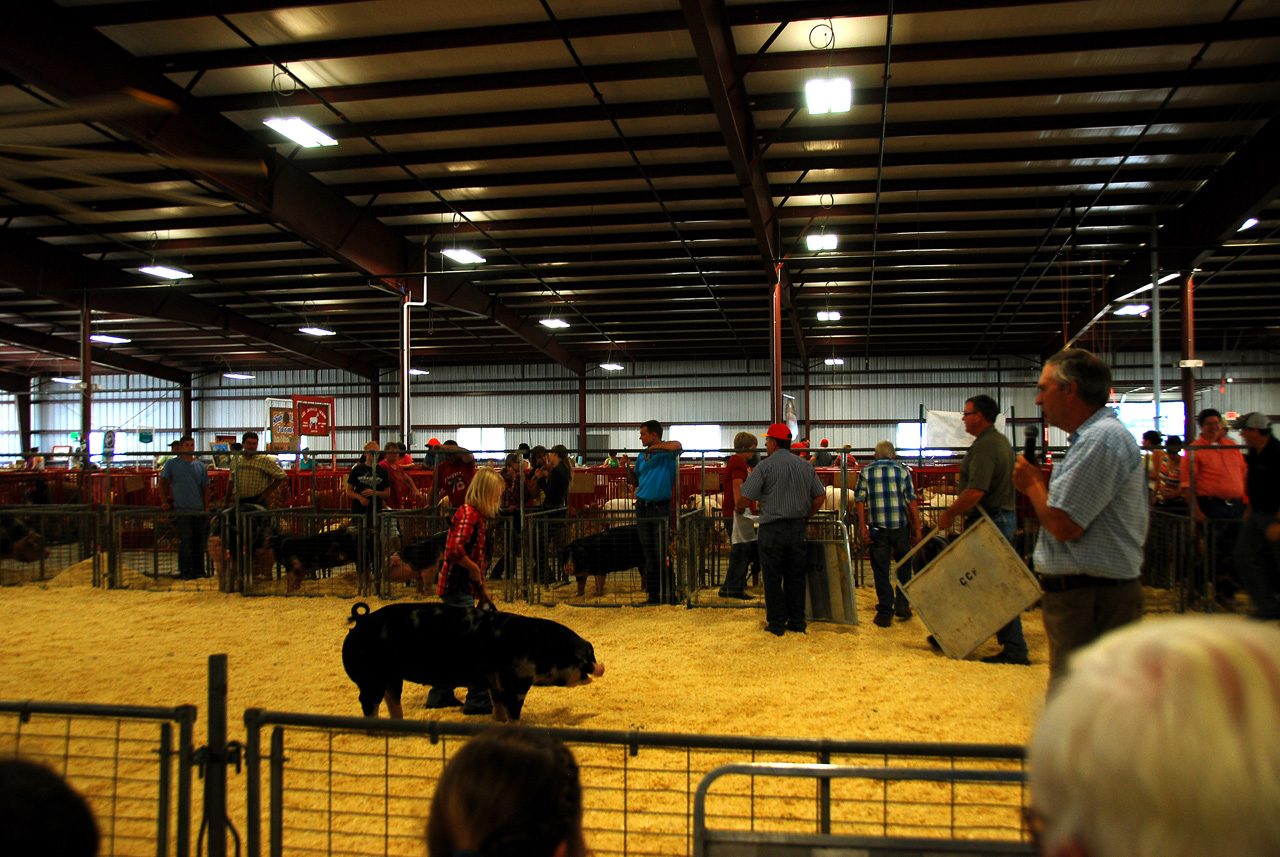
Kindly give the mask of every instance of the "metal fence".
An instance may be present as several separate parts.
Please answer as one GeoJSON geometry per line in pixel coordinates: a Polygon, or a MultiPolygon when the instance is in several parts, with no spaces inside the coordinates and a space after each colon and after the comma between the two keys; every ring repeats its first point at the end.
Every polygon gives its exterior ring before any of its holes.
{"type": "Polygon", "coordinates": [[[63,586],[102,586],[105,568],[101,517],[91,506],[55,506],[24,505],[0,508],[0,515],[7,525],[22,530],[28,539],[29,561],[13,557],[0,560],[0,585],[35,583],[63,586]]]}
{"type": "Polygon", "coordinates": [[[86,798],[98,822],[101,836],[100,854],[127,857],[186,857],[191,849],[193,734],[196,712],[195,706],[155,707],[0,701],[0,755],[39,761],[59,773],[86,798]]]}
{"type": "MultiPolygon", "coordinates": [[[[913,834],[945,841],[974,836],[1011,842],[1021,842],[1023,748],[1014,746],[802,740],[568,729],[549,730],[572,748],[581,768],[587,839],[596,855],[681,855],[693,852],[695,792],[701,779],[719,766],[736,763],[781,762],[850,765],[896,771],[907,779],[914,768],[944,768],[999,772],[1018,784],[1015,788],[931,788],[895,791],[891,803],[907,817],[913,834]]],[[[330,854],[419,856],[430,799],[444,765],[467,738],[492,726],[477,724],[379,720],[284,713],[254,709],[246,712],[247,854],[330,854]]],[[[765,788],[751,779],[717,790],[713,813],[719,825],[728,829],[811,833],[835,808],[861,807],[829,830],[877,836],[900,828],[884,821],[885,799],[826,782],[765,788]]]]}

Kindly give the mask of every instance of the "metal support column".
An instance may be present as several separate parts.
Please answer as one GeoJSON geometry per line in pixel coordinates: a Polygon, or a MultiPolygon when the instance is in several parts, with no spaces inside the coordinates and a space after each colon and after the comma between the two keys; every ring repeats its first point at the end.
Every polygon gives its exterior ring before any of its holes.
{"type": "Polygon", "coordinates": [[[1150,303],[1150,312],[1152,320],[1152,365],[1154,422],[1153,429],[1163,432],[1160,416],[1161,412],[1161,364],[1162,358],[1161,345],[1160,298],[1160,276],[1158,242],[1158,224],[1154,215],[1151,221],[1150,256],[1152,292],[1150,303]]]}
{"type": "Polygon", "coordinates": [[[781,301],[781,292],[782,286],[780,278],[775,278],[770,291],[770,391],[771,398],[770,409],[770,423],[777,423],[783,421],[781,347],[782,314],[781,301]]]}
{"type": "Polygon", "coordinates": [[[84,454],[79,463],[81,467],[87,470],[89,463],[89,441],[92,422],[92,361],[91,356],[92,344],[90,339],[91,331],[91,313],[87,296],[83,297],[81,312],[81,370],[80,374],[81,390],[81,427],[80,431],[84,454]]]}
{"type": "Polygon", "coordinates": [[[1192,273],[1188,271],[1183,276],[1182,316],[1181,385],[1182,400],[1184,405],[1184,441],[1189,443],[1196,435],[1194,420],[1195,410],[1195,368],[1189,364],[1195,357],[1194,314],[1194,278],[1192,273]]]}

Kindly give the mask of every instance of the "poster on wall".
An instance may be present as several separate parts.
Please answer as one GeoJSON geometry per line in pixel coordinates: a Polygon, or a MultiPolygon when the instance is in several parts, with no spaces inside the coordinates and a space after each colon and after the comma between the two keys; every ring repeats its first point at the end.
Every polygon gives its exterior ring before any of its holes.
{"type": "Polygon", "coordinates": [[[293,408],[272,406],[269,410],[269,422],[271,434],[271,441],[268,448],[272,451],[287,452],[297,451],[299,439],[293,408]]]}
{"type": "Polygon", "coordinates": [[[305,436],[329,436],[332,428],[331,410],[332,402],[306,401],[298,401],[296,406],[298,411],[298,418],[301,434],[305,436]]]}

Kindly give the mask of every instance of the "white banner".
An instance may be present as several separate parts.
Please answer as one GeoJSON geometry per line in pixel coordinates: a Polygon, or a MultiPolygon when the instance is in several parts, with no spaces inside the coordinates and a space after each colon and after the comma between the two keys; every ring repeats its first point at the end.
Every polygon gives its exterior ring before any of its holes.
{"type": "MultiPolygon", "coordinates": [[[[925,446],[931,449],[958,448],[968,448],[975,439],[965,431],[961,412],[926,410],[926,423],[925,446]]],[[[995,425],[996,429],[1003,434],[1005,433],[1006,420],[1004,414],[998,414],[995,425]]]]}

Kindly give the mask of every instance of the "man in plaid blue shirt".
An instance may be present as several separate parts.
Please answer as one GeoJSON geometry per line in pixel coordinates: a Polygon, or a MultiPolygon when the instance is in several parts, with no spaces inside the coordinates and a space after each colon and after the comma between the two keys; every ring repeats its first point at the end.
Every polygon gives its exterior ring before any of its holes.
{"type": "MultiPolygon", "coordinates": [[[[892,443],[886,440],[876,444],[874,461],[862,468],[855,495],[856,507],[862,539],[868,546],[877,596],[875,624],[880,627],[890,627],[894,613],[904,620],[911,617],[911,609],[901,590],[893,586],[890,577],[890,559],[899,560],[909,552],[911,545],[921,537],[921,527],[916,496],[909,472],[905,466],[894,460],[895,449],[892,443]]],[[[910,576],[910,569],[904,565],[898,569],[898,582],[905,582],[910,576]]]]}

